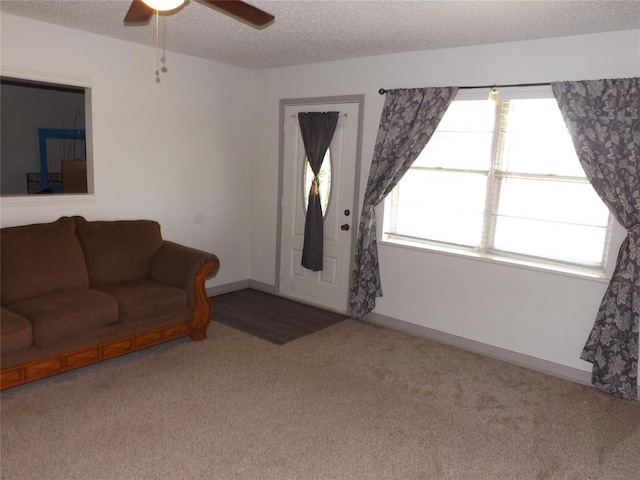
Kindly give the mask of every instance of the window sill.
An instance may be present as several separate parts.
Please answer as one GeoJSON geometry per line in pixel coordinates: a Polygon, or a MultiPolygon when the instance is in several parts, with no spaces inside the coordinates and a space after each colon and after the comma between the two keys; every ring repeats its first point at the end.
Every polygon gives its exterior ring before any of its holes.
{"type": "Polygon", "coordinates": [[[95,204],[95,194],[67,194],[63,195],[59,194],[54,194],[51,195],[5,196],[0,198],[0,204],[1,208],[10,207],[39,206],[74,205],[95,204]]]}
{"type": "Polygon", "coordinates": [[[449,256],[466,258],[475,261],[503,265],[509,267],[531,270],[555,275],[559,275],[593,281],[600,283],[609,284],[610,278],[606,273],[559,265],[546,264],[520,259],[488,254],[482,254],[475,252],[463,250],[445,246],[424,243],[417,241],[413,242],[409,240],[403,239],[382,238],[384,240],[379,240],[377,244],[382,245],[407,249],[449,256]]]}

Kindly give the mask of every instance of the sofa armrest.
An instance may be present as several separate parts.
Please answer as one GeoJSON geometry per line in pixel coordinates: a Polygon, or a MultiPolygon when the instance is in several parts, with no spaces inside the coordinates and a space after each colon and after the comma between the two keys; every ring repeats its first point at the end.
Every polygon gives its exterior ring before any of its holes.
{"type": "Polygon", "coordinates": [[[214,277],[219,269],[219,260],[216,255],[168,241],[163,242],[152,263],[151,270],[151,279],[183,289],[187,292],[189,307],[194,305],[195,289],[204,289],[204,279],[214,277]],[[201,286],[194,285],[198,273],[204,266],[204,275],[201,286]]]}

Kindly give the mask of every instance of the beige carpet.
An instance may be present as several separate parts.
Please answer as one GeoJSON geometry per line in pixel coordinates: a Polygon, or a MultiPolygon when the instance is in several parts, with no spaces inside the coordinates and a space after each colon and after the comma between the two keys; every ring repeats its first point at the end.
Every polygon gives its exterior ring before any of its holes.
{"type": "Polygon", "coordinates": [[[84,479],[341,479],[640,479],[640,403],[612,399],[596,390],[359,321],[349,320],[280,347],[219,324],[211,326],[209,340],[197,343],[185,339],[65,375],[1,393],[1,479],[84,479]]]}

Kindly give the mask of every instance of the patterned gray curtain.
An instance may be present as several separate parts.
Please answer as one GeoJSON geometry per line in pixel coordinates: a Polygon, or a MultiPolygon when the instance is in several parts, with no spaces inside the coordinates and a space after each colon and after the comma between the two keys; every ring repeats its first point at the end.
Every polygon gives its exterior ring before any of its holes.
{"type": "Polygon", "coordinates": [[[376,224],[375,207],[389,194],[424,148],[436,129],[441,119],[458,91],[457,87],[439,88],[399,89],[387,91],[364,199],[355,254],[355,264],[352,276],[350,295],[351,316],[356,317],[364,316],[375,308],[376,297],[382,296],[376,236],[376,224]]]}
{"type": "Polygon", "coordinates": [[[323,271],[323,226],[324,222],[319,190],[319,174],[326,151],[329,147],[336,128],[339,112],[304,112],[298,114],[299,124],[307,158],[313,172],[314,176],[308,196],[308,206],[306,215],[303,250],[301,265],[306,268],[315,271],[323,271]]]}
{"type": "Polygon", "coordinates": [[[601,303],[592,331],[580,358],[593,363],[592,382],[596,387],[614,396],[629,399],[637,399],[638,347],[640,304],[640,87],[639,78],[562,82],[551,85],[570,133],[580,161],[591,184],[617,220],[626,228],[628,234],[620,249],[615,270],[601,303]]]}

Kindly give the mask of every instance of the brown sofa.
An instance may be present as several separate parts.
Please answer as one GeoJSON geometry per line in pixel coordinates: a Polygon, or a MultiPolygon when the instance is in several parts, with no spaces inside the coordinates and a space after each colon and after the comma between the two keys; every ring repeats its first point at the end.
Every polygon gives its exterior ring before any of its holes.
{"type": "Polygon", "coordinates": [[[0,230],[0,357],[1,367],[0,388],[4,389],[101,361],[183,336],[190,336],[195,340],[204,340],[211,315],[211,306],[205,290],[205,280],[218,272],[219,262],[215,255],[162,240],[159,223],[146,220],[124,221],[88,221],[81,217],[63,217],[52,223],[4,228],[0,230]]]}

